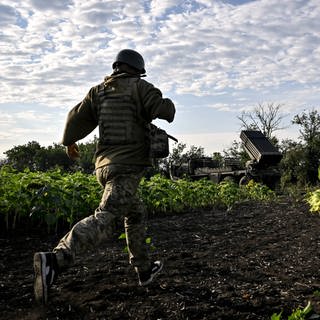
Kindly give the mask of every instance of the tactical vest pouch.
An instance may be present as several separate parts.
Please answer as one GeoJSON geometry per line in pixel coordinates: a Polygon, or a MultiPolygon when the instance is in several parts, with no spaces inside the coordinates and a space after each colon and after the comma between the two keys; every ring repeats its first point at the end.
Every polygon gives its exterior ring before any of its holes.
{"type": "Polygon", "coordinates": [[[150,144],[150,154],[152,158],[164,158],[168,156],[169,154],[169,137],[165,130],[162,129],[152,124],[150,124],[150,130],[149,134],[150,144]]]}
{"type": "Polygon", "coordinates": [[[179,141],[172,136],[167,134],[167,132],[151,123],[147,124],[141,115],[142,103],[138,92],[137,83],[134,83],[133,93],[136,99],[138,106],[138,117],[141,117],[141,121],[146,124],[147,132],[147,140],[149,141],[150,145],[149,153],[151,158],[155,159],[166,158],[169,154],[169,138],[177,142],[179,141]]]}

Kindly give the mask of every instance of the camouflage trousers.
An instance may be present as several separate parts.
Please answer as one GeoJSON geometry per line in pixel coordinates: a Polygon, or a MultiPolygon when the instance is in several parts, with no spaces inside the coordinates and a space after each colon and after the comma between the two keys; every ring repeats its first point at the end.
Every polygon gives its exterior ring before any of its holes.
{"type": "Polygon", "coordinates": [[[114,165],[108,165],[97,169],[96,173],[98,182],[104,187],[103,195],[99,206],[93,214],[76,223],[73,227],[60,241],[53,251],[56,255],[59,267],[63,269],[72,265],[77,254],[83,253],[87,250],[97,248],[98,245],[119,235],[115,234],[116,230],[116,225],[121,221],[124,225],[129,256],[129,262],[135,267],[136,271],[141,272],[145,271],[150,267],[150,263],[145,240],[145,209],[137,194],[137,189],[144,172],[144,168],[136,166],[114,165]]]}

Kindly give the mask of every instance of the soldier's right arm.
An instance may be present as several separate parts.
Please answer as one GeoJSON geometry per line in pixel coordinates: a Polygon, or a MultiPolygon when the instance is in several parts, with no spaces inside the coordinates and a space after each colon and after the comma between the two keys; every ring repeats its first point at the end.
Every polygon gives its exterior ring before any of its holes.
{"type": "Polygon", "coordinates": [[[94,130],[98,124],[98,122],[94,111],[95,101],[95,93],[96,89],[94,86],[89,92],[82,102],[78,103],[74,108],[72,108],[68,114],[65,126],[62,141],[62,145],[69,146],[82,139],[94,130]]]}
{"type": "Polygon", "coordinates": [[[161,91],[150,83],[146,81],[141,79],[138,84],[139,95],[145,112],[148,119],[147,120],[151,121],[155,119],[163,119],[169,121],[167,122],[171,122],[174,120],[175,112],[175,107],[173,102],[168,98],[163,98],[161,91]]]}

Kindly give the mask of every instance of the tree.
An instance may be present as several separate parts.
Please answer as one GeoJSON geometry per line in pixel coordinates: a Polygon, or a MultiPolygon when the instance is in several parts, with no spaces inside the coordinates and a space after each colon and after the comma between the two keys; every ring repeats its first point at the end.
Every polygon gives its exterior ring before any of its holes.
{"type": "Polygon", "coordinates": [[[16,146],[9,150],[4,153],[7,155],[6,164],[10,165],[16,169],[21,171],[27,168],[32,171],[45,171],[54,168],[58,167],[64,170],[70,170],[73,163],[66,155],[65,150],[63,146],[58,144],[54,144],[46,148],[41,146],[37,141],[33,141],[23,145],[16,146]]]}
{"type": "Polygon", "coordinates": [[[204,148],[202,147],[190,146],[189,150],[185,151],[186,147],[186,144],[182,143],[178,143],[172,150],[167,158],[158,160],[158,162],[156,168],[156,172],[160,172],[168,176],[171,169],[170,168],[174,167],[178,169],[184,164],[188,162],[188,160],[193,159],[204,157],[204,148]]]}
{"type": "Polygon", "coordinates": [[[55,168],[59,168],[65,171],[75,171],[80,170],[87,173],[92,173],[94,170],[94,156],[96,148],[97,139],[95,136],[93,140],[86,143],[80,143],[79,147],[81,155],[79,162],[74,162],[69,159],[66,153],[64,145],[54,143],[53,145],[46,147],[42,147],[37,141],[33,141],[23,145],[16,146],[5,152],[6,158],[3,163],[11,166],[20,171],[22,171],[27,168],[32,171],[46,171],[55,168]]]}
{"type": "Polygon", "coordinates": [[[16,146],[9,150],[3,153],[7,156],[7,164],[11,165],[16,169],[21,171],[25,169],[26,168],[28,168],[33,171],[38,169],[36,165],[34,160],[36,155],[40,152],[42,148],[39,143],[35,141],[31,141],[24,145],[22,145],[16,146]]]}
{"type": "Polygon", "coordinates": [[[197,147],[193,145],[192,146],[191,145],[189,150],[185,152],[186,146],[186,144],[180,143],[179,142],[175,148],[173,148],[172,152],[167,159],[170,164],[175,164],[180,165],[185,162],[186,162],[191,159],[199,158],[204,157],[204,151],[203,147],[197,147]]]}
{"type": "Polygon", "coordinates": [[[281,125],[283,119],[284,119],[285,115],[281,114],[282,105],[280,104],[275,105],[274,103],[270,103],[265,105],[261,104],[254,108],[252,112],[243,112],[241,115],[237,117],[241,123],[241,128],[245,130],[259,130],[270,139],[273,143],[277,143],[278,141],[274,135],[274,132],[278,130],[285,129],[281,125]]]}
{"type": "MultiPolygon", "coordinates": [[[[278,140],[274,134],[275,131],[280,130],[285,128],[281,126],[282,120],[286,117],[281,112],[282,105],[280,104],[268,103],[270,104],[258,104],[258,106],[254,108],[252,112],[242,112],[241,115],[237,117],[240,122],[240,130],[258,130],[262,132],[265,136],[269,138],[274,145],[278,145],[278,140]]],[[[234,140],[231,146],[227,149],[223,150],[225,156],[228,157],[238,158],[243,166],[250,159],[241,142],[234,140]]]]}
{"type": "Polygon", "coordinates": [[[313,109],[313,110],[307,112],[303,112],[301,115],[297,115],[293,118],[292,123],[301,126],[299,131],[300,135],[300,139],[302,140],[305,153],[305,166],[307,174],[308,181],[314,184],[317,182],[317,176],[318,170],[320,163],[320,115],[317,110],[313,109]]]}
{"type": "Polygon", "coordinates": [[[247,161],[251,159],[245,150],[242,143],[235,140],[234,140],[229,148],[223,150],[225,158],[226,157],[235,158],[240,160],[240,163],[244,166],[247,161]]]}
{"type": "Polygon", "coordinates": [[[46,171],[53,168],[59,168],[66,171],[70,171],[72,167],[73,163],[67,156],[65,151],[65,147],[59,144],[54,143],[52,146],[44,147],[41,148],[34,158],[34,166],[37,170],[42,171],[46,171]]]}
{"type": "Polygon", "coordinates": [[[95,165],[94,166],[95,161],[94,154],[95,156],[96,146],[98,142],[98,137],[94,136],[93,140],[86,143],[79,143],[80,157],[79,161],[79,165],[85,173],[91,173],[94,171],[95,165]]]}
{"type": "Polygon", "coordinates": [[[212,159],[216,162],[218,167],[222,167],[224,164],[224,158],[220,152],[214,152],[212,156],[212,159]]]}
{"type": "Polygon", "coordinates": [[[308,145],[313,145],[314,143],[318,143],[318,142],[320,138],[320,115],[317,110],[314,109],[308,112],[309,113],[304,112],[300,115],[297,115],[293,118],[292,123],[295,124],[302,126],[299,132],[301,134],[300,138],[308,145]]]}
{"type": "Polygon", "coordinates": [[[302,144],[299,142],[292,141],[291,139],[287,139],[281,142],[280,149],[283,155],[283,157],[280,163],[281,177],[281,181],[282,189],[293,184],[299,187],[305,186],[308,182],[308,178],[306,169],[305,156],[305,150],[302,144]]]}

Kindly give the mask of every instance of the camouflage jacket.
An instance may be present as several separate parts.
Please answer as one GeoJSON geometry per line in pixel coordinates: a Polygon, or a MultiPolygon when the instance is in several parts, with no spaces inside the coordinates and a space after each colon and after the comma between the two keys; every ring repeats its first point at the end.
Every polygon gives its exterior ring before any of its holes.
{"type": "MultiPolygon", "coordinates": [[[[137,77],[137,89],[140,102],[136,101],[138,97],[132,96],[136,105],[141,104],[141,115],[147,123],[155,119],[163,119],[172,122],[175,114],[175,107],[173,103],[170,99],[162,97],[161,91],[148,82],[139,77],[124,73],[122,74],[112,75],[105,78],[104,82],[91,88],[85,98],[73,108],[69,112],[67,118],[63,135],[62,144],[66,146],[70,145],[84,138],[96,128],[99,124],[99,107],[100,103],[99,96],[99,89],[101,92],[101,86],[111,81],[115,81],[120,83],[127,83],[126,78],[133,77],[137,77]]],[[[95,167],[97,168],[109,164],[121,164],[149,166],[152,162],[149,156],[149,146],[143,137],[139,142],[128,144],[110,145],[99,142],[97,146],[95,167]]]]}

